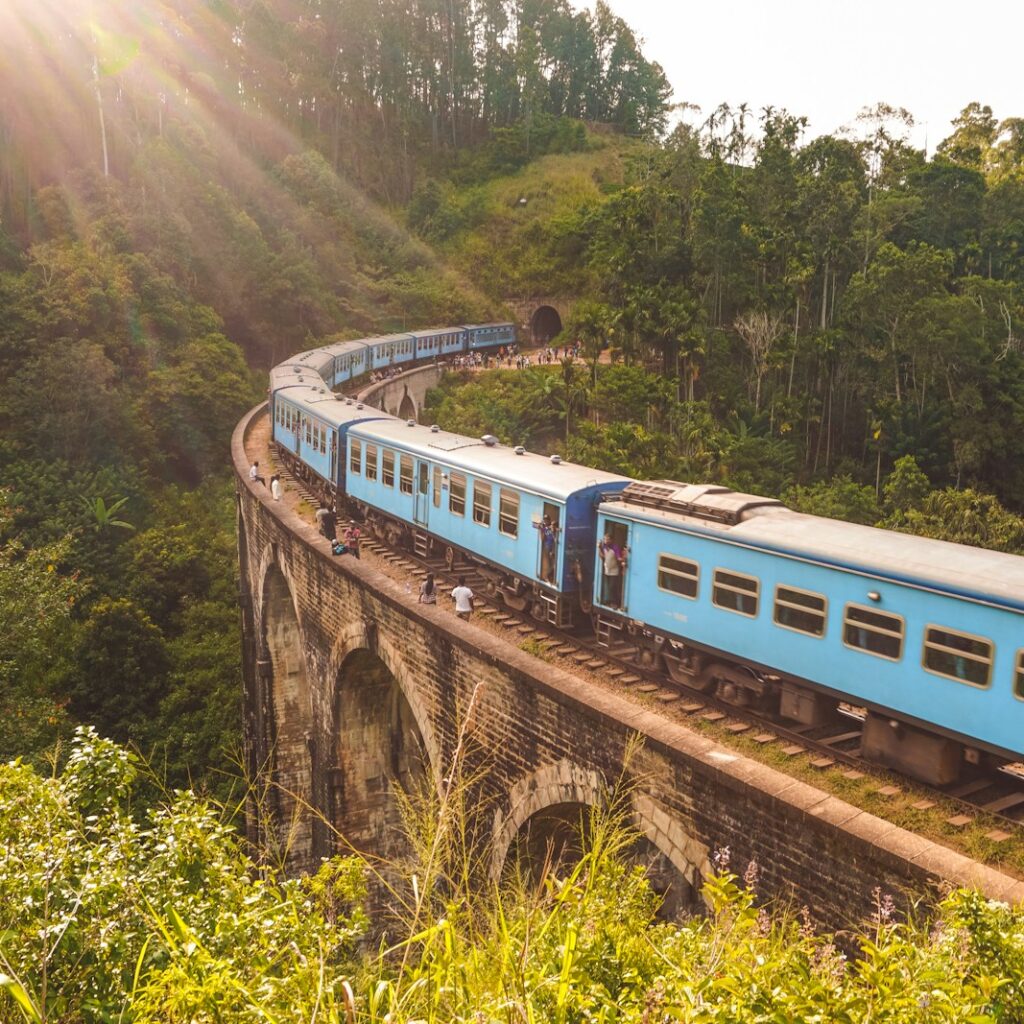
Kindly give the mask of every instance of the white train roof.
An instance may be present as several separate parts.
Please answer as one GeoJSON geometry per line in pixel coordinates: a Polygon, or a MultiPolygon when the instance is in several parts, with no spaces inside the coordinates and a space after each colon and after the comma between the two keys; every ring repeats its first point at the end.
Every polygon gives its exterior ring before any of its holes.
{"type": "Polygon", "coordinates": [[[578,491],[594,487],[608,487],[629,484],[629,478],[566,462],[554,462],[548,457],[533,453],[517,454],[514,448],[423,426],[410,426],[404,421],[389,419],[358,427],[352,435],[376,443],[394,446],[423,458],[441,462],[453,468],[562,502],[578,491]]]}
{"type": "Polygon", "coordinates": [[[796,512],[776,500],[733,492],[723,487],[658,481],[631,484],[620,499],[601,503],[602,512],[716,533],[724,539],[792,554],[815,561],[840,565],[875,576],[899,579],[994,600],[1024,609],[1024,557],[1010,554],[796,512]]]}

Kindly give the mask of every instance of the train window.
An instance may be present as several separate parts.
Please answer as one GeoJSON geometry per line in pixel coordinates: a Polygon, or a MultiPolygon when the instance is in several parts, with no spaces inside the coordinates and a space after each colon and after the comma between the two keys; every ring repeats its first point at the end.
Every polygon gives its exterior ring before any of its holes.
{"type": "Polygon", "coordinates": [[[361,474],[362,452],[362,443],[358,440],[352,439],[350,443],[350,469],[353,474],[361,474]]]}
{"type": "Polygon", "coordinates": [[[1014,695],[1019,699],[1024,700],[1024,650],[1019,650],[1017,654],[1014,687],[1014,695]]]}
{"type": "Polygon", "coordinates": [[[784,628],[817,637],[824,637],[826,629],[826,616],[827,602],[823,595],[779,585],[776,589],[774,612],[774,622],[784,628]]]}
{"type": "Polygon", "coordinates": [[[376,445],[366,444],[365,475],[368,481],[376,481],[378,477],[378,450],[376,445]]]}
{"type": "Polygon", "coordinates": [[[400,492],[406,494],[413,494],[413,463],[411,455],[400,455],[400,492]]]}
{"type": "Polygon", "coordinates": [[[450,479],[449,502],[449,510],[452,515],[461,516],[465,516],[466,496],[466,477],[462,474],[452,473],[450,479]]]}
{"type": "Polygon", "coordinates": [[[517,492],[501,488],[499,494],[499,532],[510,537],[517,537],[519,516],[520,498],[517,492]]]}
{"type": "Polygon", "coordinates": [[[432,499],[434,508],[439,508],[441,503],[442,481],[442,475],[440,467],[434,465],[432,475],[432,499]]]}
{"type": "Polygon", "coordinates": [[[986,687],[990,684],[993,655],[993,645],[989,640],[941,627],[928,625],[926,629],[922,658],[923,667],[931,673],[979,687],[986,687]]]}
{"type": "Polygon", "coordinates": [[[663,554],[659,556],[658,565],[657,586],[661,589],[683,597],[694,599],[698,596],[699,578],[699,563],[663,554]]]}
{"type": "Polygon", "coordinates": [[[902,654],[904,623],[902,617],[880,612],[876,610],[848,603],[845,610],[844,623],[844,645],[892,660],[899,660],[902,654]]]}
{"type": "Polygon", "coordinates": [[[490,526],[491,518],[492,486],[478,481],[473,482],[473,521],[479,525],[486,527],[490,526]]]}
{"type": "Polygon", "coordinates": [[[308,418],[304,418],[304,424],[305,444],[310,445],[312,441],[311,422],[308,418]]]}
{"type": "Polygon", "coordinates": [[[394,487],[395,479],[395,451],[385,448],[382,452],[382,485],[388,487],[394,487]]]}
{"type": "Polygon", "coordinates": [[[756,616],[758,609],[760,581],[756,578],[717,568],[714,573],[713,590],[713,603],[721,608],[752,617],[756,616]]]}

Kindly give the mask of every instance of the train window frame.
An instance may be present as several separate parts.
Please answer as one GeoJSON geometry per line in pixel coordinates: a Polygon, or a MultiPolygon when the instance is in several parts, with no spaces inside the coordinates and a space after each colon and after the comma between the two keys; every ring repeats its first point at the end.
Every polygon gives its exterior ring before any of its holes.
{"type": "Polygon", "coordinates": [[[350,442],[349,465],[350,473],[357,475],[362,475],[362,441],[352,438],[350,442]]]}
{"type": "Polygon", "coordinates": [[[513,538],[518,538],[520,509],[521,505],[519,492],[508,488],[499,487],[499,534],[513,538]],[[506,511],[506,501],[514,506],[514,513],[506,511]],[[506,525],[511,523],[511,529],[506,529],[506,525]]]}
{"type": "Polygon", "coordinates": [[[924,630],[921,653],[921,664],[923,669],[930,674],[969,686],[976,689],[989,689],[992,684],[995,654],[995,642],[988,638],[932,623],[926,623],[924,630]],[[928,665],[927,656],[929,650],[945,650],[973,662],[987,665],[985,683],[979,683],[959,675],[947,673],[928,665]],[[987,659],[962,651],[957,651],[952,648],[945,648],[929,640],[929,634],[932,630],[987,645],[989,652],[987,659]]]}
{"type": "Polygon", "coordinates": [[[432,503],[434,508],[440,508],[441,504],[442,490],[442,472],[439,466],[435,465],[432,468],[432,503]]]}
{"type": "Polygon", "coordinates": [[[465,517],[467,485],[467,479],[465,474],[452,472],[450,476],[449,487],[449,513],[454,516],[465,517]],[[457,503],[460,508],[455,508],[457,503]]]}
{"type": "Polygon", "coordinates": [[[399,490],[401,494],[413,495],[414,485],[413,460],[411,455],[401,453],[399,459],[399,490]]]}
{"type": "Polygon", "coordinates": [[[365,477],[367,481],[372,481],[376,482],[378,479],[378,445],[367,442],[365,446],[365,477]]]}
{"type": "Polygon", "coordinates": [[[386,447],[382,449],[382,464],[381,481],[383,487],[395,488],[395,466],[396,454],[394,450],[386,447]]]}
{"type": "Polygon", "coordinates": [[[658,589],[666,593],[688,600],[699,600],[701,569],[699,562],[668,552],[659,552],[656,568],[656,584],[658,589]],[[693,581],[693,593],[689,594],[662,585],[662,573],[675,577],[693,581]],[[697,572],[688,574],[676,569],[663,565],[665,559],[680,563],[685,563],[693,566],[697,572]]]}
{"type": "Polygon", "coordinates": [[[472,516],[474,524],[486,529],[490,528],[491,524],[493,507],[493,484],[474,478],[472,494],[472,516]],[[486,503],[480,500],[484,491],[486,495],[486,503]]]}
{"type": "MultiPolygon", "coordinates": [[[[842,645],[854,651],[893,662],[900,662],[903,656],[906,637],[906,621],[904,616],[898,613],[882,611],[875,607],[866,606],[853,602],[849,602],[844,606],[842,632],[842,645]],[[900,624],[900,647],[899,654],[895,657],[855,644],[849,643],[847,639],[847,627],[850,623],[849,614],[851,610],[861,611],[897,620],[900,624]]],[[[866,628],[870,630],[870,626],[864,623],[854,623],[854,628],[866,628]]],[[[883,632],[882,635],[894,635],[888,634],[883,632]]]]}
{"type": "Polygon", "coordinates": [[[1024,701],[1024,648],[1017,650],[1015,659],[1014,672],[1013,694],[1016,700],[1024,701]]]}
{"type": "Polygon", "coordinates": [[[724,567],[715,567],[713,571],[711,598],[714,606],[728,612],[750,618],[757,618],[760,610],[760,596],[761,582],[760,578],[724,567]],[[751,591],[736,587],[727,583],[720,583],[718,579],[720,573],[739,579],[751,581],[757,586],[753,593],[754,611],[745,611],[719,602],[717,598],[719,588],[744,596],[751,596],[751,591]]]}
{"type": "Polygon", "coordinates": [[[828,629],[828,614],[829,602],[826,595],[785,584],[779,583],[775,586],[772,620],[776,626],[799,634],[819,639],[824,639],[828,629]],[[813,632],[779,621],[778,614],[779,607],[790,607],[797,611],[807,614],[818,615],[817,611],[798,604],[794,605],[780,600],[780,593],[784,590],[794,594],[799,594],[818,599],[823,603],[820,611],[821,621],[821,633],[813,632]]]}

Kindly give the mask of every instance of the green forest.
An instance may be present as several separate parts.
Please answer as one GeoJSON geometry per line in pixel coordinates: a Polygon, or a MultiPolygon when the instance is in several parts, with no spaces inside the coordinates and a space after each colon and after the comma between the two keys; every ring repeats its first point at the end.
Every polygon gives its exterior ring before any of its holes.
{"type": "Polygon", "coordinates": [[[1024,554],[1024,120],[972,101],[931,155],[906,143],[907,112],[876,105],[846,134],[811,138],[798,112],[721,107],[693,125],[678,118],[665,76],[627,25],[600,2],[590,14],[563,1],[151,0],[131,4],[11,0],[0,8],[0,765],[0,932],[0,1021],[534,1020],[986,1020],[1022,1020],[1020,916],[962,893],[949,897],[935,925],[897,923],[886,910],[847,946],[861,955],[850,967],[830,940],[782,912],[769,918],[727,863],[707,886],[711,917],[679,928],[657,921],[655,896],[629,868],[614,798],[582,864],[541,888],[472,900],[453,862],[403,865],[420,895],[402,894],[395,948],[367,957],[380,936],[360,910],[366,865],[339,859],[310,880],[286,880],[240,840],[241,666],[229,435],[242,413],[263,398],[270,364],[321,341],[508,316],[508,301],[552,292],[575,300],[558,345],[580,342],[584,360],[447,382],[431,398],[437,422],[643,477],[722,481],[817,513],[1024,554]]]}

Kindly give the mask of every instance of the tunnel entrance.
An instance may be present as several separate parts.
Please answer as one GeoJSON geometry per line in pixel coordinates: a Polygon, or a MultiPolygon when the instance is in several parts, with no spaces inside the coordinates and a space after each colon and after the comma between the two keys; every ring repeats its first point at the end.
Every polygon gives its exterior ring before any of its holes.
{"type": "Polygon", "coordinates": [[[411,708],[398,683],[385,664],[372,652],[361,648],[349,654],[339,670],[335,714],[336,758],[333,776],[333,819],[340,832],[341,847],[369,851],[391,864],[408,853],[408,843],[403,826],[402,809],[407,797],[417,797],[433,778],[425,745],[411,708]]]}
{"type": "Polygon", "coordinates": [[[561,332],[563,327],[561,318],[557,310],[549,305],[542,305],[534,312],[531,321],[531,336],[534,344],[546,344],[550,342],[561,332]]]}
{"type": "MultiPolygon", "coordinates": [[[[564,876],[577,864],[590,840],[592,807],[584,803],[570,802],[547,807],[535,814],[524,823],[511,845],[505,867],[506,872],[517,872],[535,886],[548,874],[564,876]]],[[[698,893],[667,857],[646,837],[638,835],[625,853],[626,861],[644,867],[652,890],[660,899],[658,918],[665,920],[680,920],[703,912],[703,904],[698,893]]]]}
{"type": "Polygon", "coordinates": [[[298,620],[288,583],[279,567],[275,564],[269,568],[265,579],[262,605],[264,664],[269,667],[269,691],[272,710],[273,744],[273,789],[272,798],[277,842],[280,855],[299,864],[308,864],[312,854],[312,845],[310,725],[311,716],[310,691],[298,620]]]}

